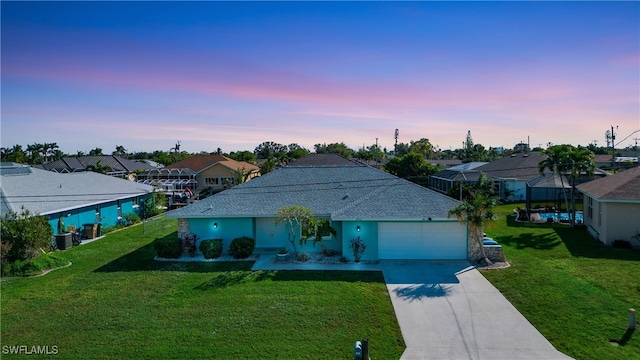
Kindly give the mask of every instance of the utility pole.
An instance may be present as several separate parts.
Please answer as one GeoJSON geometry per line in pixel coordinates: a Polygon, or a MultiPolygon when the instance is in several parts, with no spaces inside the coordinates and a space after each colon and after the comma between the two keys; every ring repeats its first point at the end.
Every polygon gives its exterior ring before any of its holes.
{"type": "MultiPolygon", "coordinates": [[[[615,134],[614,129],[612,124],[611,129],[611,138],[612,156],[612,171],[615,167],[615,134]]],[[[616,130],[618,128],[617,124],[616,126],[616,130]]]]}

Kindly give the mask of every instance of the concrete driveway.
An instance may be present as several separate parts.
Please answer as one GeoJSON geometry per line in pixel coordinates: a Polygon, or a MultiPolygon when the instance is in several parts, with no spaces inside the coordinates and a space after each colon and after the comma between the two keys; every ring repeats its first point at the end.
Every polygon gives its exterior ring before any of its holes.
{"type": "Polygon", "coordinates": [[[383,273],[399,324],[407,347],[400,359],[470,359],[477,360],[488,359],[495,360],[542,359],[547,360],[560,359],[565,360],[571,358],[557,351],[506,299],[481,273],[466,261],[390,260],[382,260],[379,265],[383,273]]]}

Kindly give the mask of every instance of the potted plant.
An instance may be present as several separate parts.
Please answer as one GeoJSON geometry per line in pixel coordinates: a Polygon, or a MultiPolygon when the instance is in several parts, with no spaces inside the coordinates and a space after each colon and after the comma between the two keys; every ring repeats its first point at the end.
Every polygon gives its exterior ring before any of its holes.
{"type": "Polygon", "coordinates": [[[286,259],[289,253],[288,249],[283,247],[278,250],[276,255],[278,256],[276,258],[278,262],[284,262],[286,259]]]}

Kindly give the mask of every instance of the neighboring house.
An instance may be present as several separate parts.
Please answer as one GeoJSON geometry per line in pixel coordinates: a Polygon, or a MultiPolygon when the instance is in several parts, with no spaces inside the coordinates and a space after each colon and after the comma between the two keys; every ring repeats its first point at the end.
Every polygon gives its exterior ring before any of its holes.
{"type": "Polygon", "coordinates": [[[153,191],[153,187],[93,172],[85,172],[62,174],[13,163],[3,163],[0,167],[0,180],[1,212],[3,216],[9,212],[21,213],[23,208],[29,210],[31,213],[48,217],[49,222],[54,230],[54,234],[58,232],[58,221],[62,217],[65,226],[73,226],[80,229],[86,224],[99,224],[103,227],[111,227],[116,225],[118,220],[130,213],[138,213],[139,207],[148,195],[153,191]]]}
{"type": "Polygon", "coordinates": [[[584,222],[592,236],[607,245],[611,245],[616,240],[630,241],[634,247],[640,247],[640,167],[635,167],[606,177],[597,179],[577,186],[578,190],[584,194],[584,222]]]}
{"type": "Polygon", "coordinates": [[[107,175],[136,181],[137,173],[145,172],[156,168],[144,162],[133,161],[116,156],[110,155],[99,155],[95,156],[67,157],[42,165],[43,169],[60,173],[68,173],[88,171],[98,171],[102,170],[107,175]]]}
{"type": "Polygon", "coordinates": [[[451,196],[452,189],[459,188],[459,183],[472,184],[477,183],[480,173],[474,169],[478,167],[487,164],[486,162],[471,162],[467,163],[452,166],[429,177],[429,188],[451,196]]]}
{"type": "Polygon", "coordinates": [[[176,190],[182,190],[188,187],[193,191],[199,191],[208,190],[212,192],[217,192],[235,185],[241,172],[244,176],[246,181],[260,175],[260,168],[254,165],[244,162],[239,162],[221,155],[195,155],[179,162],[166,166],[161,170],[157,170],[151,171],[144,175],[139,176],[139,181],[155,181],[164,184],[174,184],[173,188],[168,188],[169,191],[176,190]],[[172,180],[179,180],[176,182],[172,180]]]}
{"type": "MultiPolygon", "coordinates": [[[[360,237],[366,246],[362,261],[376,261],[380,259],[467,259],[470,255],[467,226],[448,216],[448,211],[458,205],[458,201],[429,189],[368,166],[353,162],[344,163],[343,159],[316,158],[312,159],[302,159],[257,178],[180,209],[168,213],[167,217],[179,218],[179,236],[191,232],[196,233],[200,239],[222,238],[225,253],[232,239],[242,236],[254,237],[258,249],[291,248],[284,223],[274,224],[278,208],[299,205],[309,208],[316,217],[328,220],[336,231],[336,235],[322,242],[329,248],[337,251],[350,261],[354,259],[353,252],[350,248],[351,240],[360,237]],[[312,165],[322,161],[324,165],[312,165]]],[[[315,252],[321,251],[319,247],[314,248],[310,240],[300,251],[315,252]]]]}
{"type": "Polygon", "coordinates": [[[481,172],[496,183],[498,187],[500,199],[505,202],[518,201],[524,202],[526,199],[527,182],[531,181],[541,176],[538,167],[538,163],[546,157],[538,152],[529,152],[527,153],[520,153],[512,154],[478,167],[474,169],[481,172]]]}

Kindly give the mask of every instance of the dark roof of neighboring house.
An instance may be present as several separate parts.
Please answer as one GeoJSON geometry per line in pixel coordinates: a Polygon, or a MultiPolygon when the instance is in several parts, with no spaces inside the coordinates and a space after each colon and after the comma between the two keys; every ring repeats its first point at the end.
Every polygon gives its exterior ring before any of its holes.
{"type": "Polygon", "coordinates": [[[426,159],[426,162],[434,166],[439,164],[446,168],[462,164],[462,161],[458,159],[449,159],[445,160],[439,159],[426,159]]]}
{"type": "Polygon", "coordinates": [[[62,173],[63,172],[72,172],[85,171],[90,167],[97,167],[99,165],[108,169],[106,173],[132,173],[136,171],[144,171],[154,169],[154,167],[142,162],[133,161],[112,155],[98,155],[94,156],[90,155],[91,156],[70,157],[66,157],[53,162],[48,163],[41,166],[46,170],[62,173]]]}
{"type": "Polygon", "coordinates": [[[433,178],[454,181],[477,182],[479,177],[481,173],[475,170],[465,171],[448,170],[444,170],[430,176],[433,178]]]}
{"type": "Polygon", "coordinates": [[[325,166],[361,166],[362,164],[355,160],[350,160],[343,157],[337,154],[319,154],[313,153],[305,156],[301,158],[297,159],[286,165],[288,167],[302,167],[325,166]]]}
{"type": "Polygon", "coordinates": [[[562,175],[562,176],[552,173],[545,173],[545,174],[527,182],[528,185],[533,188],[557,188],[562,189],[564,184],[564,188],[571,188],[570,183],[566,176],[562,175]]]}
{"type": "Polygon", "coordinates": [[[538,152],[530,152],[528,153],[523,153],[513,154],[491,162],[487,164],[475,168],[475,170],[480,171],[492,179],[505,179],[530,180],[537,178],[541,175],[538,169],[538,163],[547,157],[538,152]]]}
{"type": "Polygon", "coordinates": [[[8,211],[20,212],[23,206],[33,213],[44,215],[132,197],[146,194],[154,191],[152,186],[146,185],[93,172],[81,172],[64,174],[39,169],[17,164],[10,166],[3,164],[0,168],[0,189],[2,200],[0,204],[3,216],[8,211]]]}
{"type": "Polygon", "coordinates": [[[602,200],[617,200],[640,201],[640,167],[634,167],[609,176],[593,180],[589,182],[578,185],[576,189],[594,198],[602,200]]]}
{"type": "Polygon", "coordinates": [[[259,171],[259,167],[245,162],[240,162],[221,155],[215,154],[213,155],[196,155],[170,165],[164,167],[169,169],[174,168],[187,168],[196,172],[200,172],[218,163],[233,170],[239,170],[243,169],[250,172],[259,171]]]}
{"type": "Polygon", "coordinates": [[[599,163],[597,164],[604,163],[611,163],[613,158],[612,159],[612,155],[608,154],[598,154],[594,156],[595,163],[599,163]]]}
{"type": "Polygon", "coordinates": [[[185,207],[170,212],[166,216],[176,218],[251,217],[274,217],[279,207],[299,205],[307,207],[318,216],[330,216],[334,220],[423,220],[430,217],[434,219],[448,219],[448,211],[460,203],[456,200],[369,166],[344,165],[346,166],[286,166],[185,207]]]}

